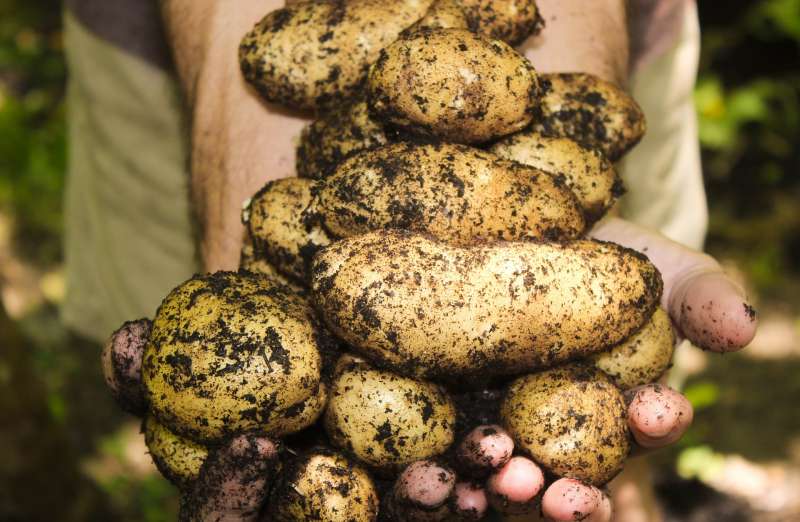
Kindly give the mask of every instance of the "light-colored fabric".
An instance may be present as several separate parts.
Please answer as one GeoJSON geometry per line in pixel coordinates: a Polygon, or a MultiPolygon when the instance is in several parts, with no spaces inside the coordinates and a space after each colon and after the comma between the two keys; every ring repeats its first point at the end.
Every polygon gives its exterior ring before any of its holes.
{"type": "Polygon", "coordinates": [[[178,86],[168,73],[97,38],[67,11],[64,21],[65,46],[70,73],[68,87],[69,153],[68,180],[65,207],[65,245],[67,292],[62,314],[65,324],[89,338],[102,340],[124,321],[153,314],[163,295],[198,269],[189,203],[185,131],[178,86]]]}

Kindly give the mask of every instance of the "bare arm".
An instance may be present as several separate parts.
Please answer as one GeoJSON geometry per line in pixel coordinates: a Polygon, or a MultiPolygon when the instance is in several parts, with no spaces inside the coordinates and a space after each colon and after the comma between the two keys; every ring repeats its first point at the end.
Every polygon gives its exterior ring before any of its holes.
{"type": "Polygon", "coordinates": [[[192,196],[200,229],[201,251],[204,268],[209,271],[237,268],[244,231],[239,219],[241,204],[267,181],[292,175],[294,168],[294,140],[305,121],[300,117],[263,103],[247,87],[240,73],[237,59],[239,40],[265,13],[284,6],[282,0],[253,0],[246,2],[219,2],[212,0],[162,0],[162,9],[179,76],[189,105],[191,132],[190,164],[192,196]]]}

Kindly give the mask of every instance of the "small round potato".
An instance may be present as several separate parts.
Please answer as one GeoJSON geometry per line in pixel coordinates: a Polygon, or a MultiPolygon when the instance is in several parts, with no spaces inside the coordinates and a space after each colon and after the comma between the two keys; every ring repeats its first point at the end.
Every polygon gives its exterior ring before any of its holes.
{"type": "Polygon", "coordinates": [[[655,382],[660,378],[669,367],[671,362],[676,339],[669,316],[663,309],[658,308],[650,319],[641,330],[609,351],[600,353],[593,356],[594,364],[604,372],[619,388],[628,389],[655,382]]]}
{"type": "Polygon", "coordinates": [[[366,470],[343,456],[328,450],[317,449],[291,463],[281,475],[278,483],[272,492],[268,505],[268,519],[280,522],[303,522],[308,521],[331,522],[371,522],[377,519],[379,504],[378,494],[374,484],[366,470]]]}
{"type": "Polygon", "coordinates": [[[149,342],[145,349],[142,374],[152,413],[173,432],[199,442],[214,443],[242,431],[257,430],[269,436],[278,436],[305,428],[317,416],[306,413],[306,406],[315,404],[321,409],[320,401],[308,400],[320,393],[322,358],[321,351],[331,351],[330,340],[317,323],[307,302],[288,288],[262,276],[246,272],[219,272],[211,275],[196,276],[179,286],[166,297],[157,312],[149,342]]]}
{"type": "Polygon", "coordinates": [[[358,154],[345,161],[328,178],[318,183],[316,198],[309,211],[317,214],[328,233],[335,237],[349,237],[380,229],[395,228],[425,232],[452,243],[469,243],[479,239],[526,240],[561,240],[577,238],[585,231],[585,224],[580,207],[572,192],[552,176],[538,170],[501,159],[488,152],[462,145],[396,143],[358,154]]]}
{"type": "Polygon", "coordinates": [[[550,173],[570,187],[575,194],[582,208],[587,222],[592,224],[601,218],[624,192],[624,187],[621,179],[612,165],[599,150],[586,148],[569,138],[544,136],[537,132],[528,129],[507,137],[493,145],[490,150],[494,154],[550,173]]]}
{"type": "Polygon", "coordinates": [[[556,475],[581,480],[597,486],[605,484],[621,470],[631,448],[626,421],[626,407],[622,394],[603,373],[590,365],[572,364],[521,377],[510,385],[501,406],[502,423],[514,438],[518,449],[528,454],[537,462],[556,475]]]}
{"type": "Polygon", "coordinates": [[[195,480],[199,475],[201,467],[208,456],[209,451],[207,447],[175,434],[158,421],[151,413],[144,418],[143,429],[146,444],[156,466],[162,474],[175,485],[184,486],[195,480]]]}
{"type": "Polygon", "coordinates": [[[386,371],[380,371],[363,364],[355,363],[340,371],[333,384],[329,403],[324,415],[324,424],[330,439],[334,445],[347,451],[372,468],[383,473],[396,472],[412,462],[442,454],[449,448],[453,441],[456,417],[455,407],[451,399],[442,388],[434,384],[405,378],[386,371]]]}
{"type": "Polygon", "coordinates": [[[600,150],[613,162],[617,161],[629,150],[639,142],[646,130],[646,124],[643,112],[635,100],[619,87],[592,75],[583,73],[555,73],[540,75],[540,81],[543,95],[540,107],[541,115],[534,120],[532,129],[548,136],[568,137],[586,147],[600,150]]]}
{"type": "Polygon", "coordinates": [[[505,242],[458,247],[422,235],[396,230],[387,230],[341,240],[318,253],[312,265],[311,293],[318,309],[333,332],[368,359],[407,375],[464,382],[463,376],[480,376],[511,375],[587,356],[617,344],[639,329],[651,316],[661,297],[662,281],[659,272],[642,254],[615,244],[584,240],[561,243],[505,242]]]}
{"type": "Polygon", "coordinates": [[[242,40],[239,51],[240,64],[244,76],[265,99],[291,108],[311,110],[327,110],[356,94],[371,64],[377,59],[379,51],[397,39],[400,33],[423,16],[431,4],[431,0],[354,0],[350,1],[311,1],[297,2],[269,13],[242,40]]]}
{"type": "Polygon", "coordinates": [[[544,23],[534,0],[461,0],[464,9],[471,29],[494,38],[503,40],[511,45],[521,44],[526,38],[539,32],[544,23]]]}
{"type": "Polygon", "coordinates": [[[307,282],[307,266],[314,254],[321,248],[330,243],[329,238],[321,228],[305,220],[303,213],[312,201],[311,189],[314,183],[310,180],[297,178],[284,178],[269,182],[251,198],[243,213],[243,221],[247,227],[257,257],[263,257],[282,273],[301,283],[307,282]]]}
{"type": "Polygon", "coordinates": [[[381,51],[380,56],[370,69],[368,81],[368,100],[374,116],[404,131],[427,137],[436,137],[449,141],[467,144],[485,142],[521,130],[530,123],[534,115],[538,92],[537,76],[531,64],[506,43],[480,36],[467,30],[453,29],[431,29],[418,31],[381,51]]]}

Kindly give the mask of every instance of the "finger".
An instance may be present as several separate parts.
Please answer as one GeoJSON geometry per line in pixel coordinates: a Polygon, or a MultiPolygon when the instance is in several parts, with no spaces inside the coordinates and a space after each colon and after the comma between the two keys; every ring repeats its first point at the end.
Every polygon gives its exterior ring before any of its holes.
{"type": "Polygon", "coordinates": [[[633,436],[638,445],[645,449],[652,449],[661,448],[678,441],[691,424],[693,419],[693,410],[689,401],[680,393],[666,386],[658,384],[651,384],[632,389],[626,395],[629,402],[628,409],[628,425],[633,436]]]}
{"type": "Polygon", "coordinates": [[[514,449],[514,443],[510,434],[498,425],[485,425],[472,430],[459,445],[456,455],[459,464],[464,471],[474,476],[483,476],[505,465],[511,457],[514,449]]]}
{"type": "Polygon", "coordinates": [[[559,522],[569,521],[610,522],[612,515],[612,508],[610,498],[597,488],[573,479],[563,478],[553,483],[545,492],[542,499],[542,512],[548,519],[559,522]]]}
{"type": "Polygon", "coordinates": [[[190,491],[186,492],[181,499],[181,510],[180,517],[182,521],[201,522],[233,521],[240,522],[247,522],[256,520],[267,496],[270,477],[277,462],[278,446],[270,440],[250,435],[243,435],[235,438],[226,446],[211,454],[202,467],[199,477],[190,491]]]}
{"type": "Polygon", "coordinates": [[[153,322],[147,319],[127,322],[112,334],[102,350],[101,359],[103,372],[106,383],[115,399],[123,409],[136,415],[142,416],[146,411],[146,401],[142,384],[141,370],[144,350],[149,338],[153,322]]]}
{"type": "Polygon", "coordinates": [[[468,482],[460,482],[455,485],[453,505],[453,511],[457,519],[464,520],[480,520],[486,515],[489,503],[485,489],[476,483],[468,482]]]}
{"type": "Polygon", "coordinates": [[[398,478],[393,489],[389,505],[395,520],[419,521],[433,521],[444,520],[452,513],[448,502],[453,494],[456,482],[455,473],[447,467],[434,461],[425,460],[413,463],[406,468],[398,478]]]}
{"type": "Polygon", "coordinates": [[[537,505],[536,501],[539,494],[543,490],[545,480],[542,470],[532,460],[519,456],[511,458],[507,463],[490,477],[487,483],[489,500],[494,508],[504,514],[521,514],[533,511],[537,505]]]}

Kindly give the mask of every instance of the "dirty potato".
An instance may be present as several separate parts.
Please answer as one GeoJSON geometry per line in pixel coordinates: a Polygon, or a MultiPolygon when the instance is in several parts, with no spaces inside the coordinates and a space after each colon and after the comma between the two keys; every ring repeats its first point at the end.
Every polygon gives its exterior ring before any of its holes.
{"type": "Polygon", "coordinates": [[[397,143],[355,155],[341,164],[334,173],[318,184],[314,201],[309,210],[316,214],[327,232],[334,237],[348,237],[380,229],[395,228],[427,232],[439,238],[455,243],[466,243],[481,239],[525,240],[534,239],[562,240],[575,238],[584,232],[585,224],[577,200],[568,188],[552,176],[538,170],[503,160],[487,152],[462,145],[397,143]]]}
{"type": "Polygon", "coordinates": [[[521,130],[531,122],[538,96],[537,76],[531,64],[506,43],[480,36],[467,30],[451,29],[419,30],[407,38],[402,38],[382,51],[370,70],[368,80],[368,96],[370,107],[375,117],[409,133],[461,143],[476,143],[488,141],[521,130]]]}
{"type": "Polygon", "coordinates": [[[580,204],[588,223],[592,224],[601,218],[624,192],[622,181],[613,166],[599,150],[586,148],[569,138],[557,137],[548,137],[531,130],[525,130],[500,140],[490,148],[491,152],[501,157],[539,169],[554,175],[572,189],[580,204]]]}
{"type": "Polygon", "coordinates": [[[542,94],[540,113],[534,121],[532,129],[548,136],[568,137],[588,148],[593,148],[602,151],[610,161],[616,161],[640,141],[646,130],[645,116],[635,100],[619,87],[592,75],[583,73],[554,73],[540,75],[542,94]]]}
{"type": "Polygon", "coordinates": [[[468,375],[485,376],[518,373],[552,365],[607,349],[627,338],[648,320],[659,301],[662,289],[661,275],[645,256],[615,244],[584,240],[562,243],[502,242],[464,247],[451,246],[426,236],[402,231],[382,231],[342,240],[319,252],[312,265],[311,284],[313,299],[330,328],[361,354],[374,362],[406,374],[426,378],[453,379],[468,375]]]}
{"type": "Polygon", "coordinates": [[[323,110],[331,108],[354,95],[366,75],[369,65],[377,59],[380,50],[397,39],[400,32],[421,18],[430,6],[431,0],[404,0],[387,2],[382,0],[353,0],[349,1],[317,1],[297,2],[269,13],[242,40],[239,51],[241,69],[245,78],[266,100],[296,109],[323,110]]]}
{"type": "Polygon", "coordinates": [[[329,403],[324,415],[324,425],[330,439],[334,445],[352,454],[372,468],[385,474],[398,471],[412,462],[444,453],[453,442],[456,417],[456,412],[453,402],[442,388],[434,384],[410,379],[385,371],[374,369],[362,363],[354,363],[340,371],[333,383],[329,403]]]}
{"type": "Polygon", "coordinates": [[[207,447],[176,434],[159,422],[152,414],[148,414],[143,423],[143,430],[147,447],[154,462],[162,475],[178,486],[185,486],[199,477],[200,469],[208,456],[209,451],[207,447]]]}
{"type": "Polygon", "coordinates": [[[503,40],[511,45],[517,45],[523,42],[526,38],[539,32],[544,23],[534,0],[460,0],[467,17],[471,29],[494,38],[503,40]]]}
{"type": "Polygon", "coordinates": [[[551,369],[522,377],[511,383],[501,404],[501,418],[503,424],[515,440],[516,448],[526,453],[549,471],[558,476],[577,479],[598,486],[605,484],[620,471],[629,453],[630,445],[626,419],[626,408],[622,394],[603,373],[590,365],[572,364],[551,369]]]}
{"type": "Polygon", "coordinates": [[[461,0],[434,0],[425,14],[422,18],[402,33],[401,37],[407,37],[417,31],[424,29],[448,29],[452,28],[461,29],[470,29],[470,24],[468,20],[463,6],[461,0]]]}

